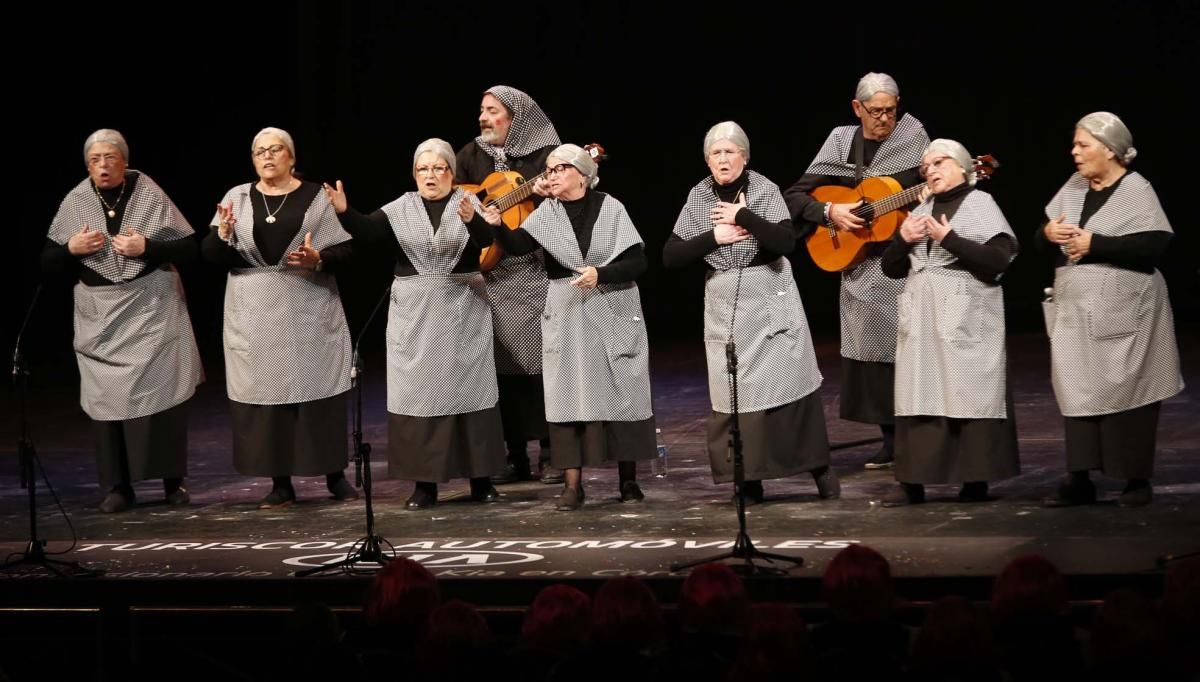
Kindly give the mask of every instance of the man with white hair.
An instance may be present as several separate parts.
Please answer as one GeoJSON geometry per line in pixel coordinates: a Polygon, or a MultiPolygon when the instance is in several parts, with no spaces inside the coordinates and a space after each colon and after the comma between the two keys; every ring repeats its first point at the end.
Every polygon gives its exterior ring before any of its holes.
{"type": "MultiPolygon", "coordinates": [[[[783,194],[802,239],[818,224],[845,230],[863,228],[866,221],[850,212],[860,204],[827,204],[814,199],[809,192],[824,185],[857,186],[864,177],[890,176],[906,189],[921,182],[917,168],[929,139],[921,123],[910,114],[899,115],[900,92],[895,80],[885,73],[868,73],[859,80],[851,107],[860,124],[835,127],[802,177],[783,194]]],[[[897,316],[896,303],[902,284],[883,275],[879,259],[887,242],[866,245],[866,259],[856,266],[842,272],[840,303],[842,374],[840,396],[840,415],[843,419],[880,425],[884,444],[867,464],[867,468],[891,467],[893,459],[894,423],[893,389],[897,316]]]]}
{"type": "MultiPolygon", "coordinates": [[[[484,275],[493,313],[494,348],[505,442],[508,450],[509,472],[493,479],[497,484],[532,479],[532,473],[526,449],[528,440],[539,440],[541,447],[539,459],[542,482],[548,484],[562,483],[564,474],[550,466],[549,439],[545,416],[541,358],[542,346],[540,325],[548,287],[542,252],[538,251],[523,255],[508,255],[484,275]]],[[[562,143],[553,125],[530,95],[514,88],[500,85],[488,89],[483,95],[479,117],[480,135],[456,152],[457,183],[480,184],[492,172],[512,170],[528,179],[540,174],[551,151],[562,143]]],[[[539,203],[545,195],[540,193],[534,200],[539,203]]]]}
{"type": "Polygon", "coordinates": [[[74,346],[81,376],[81,405],[93,422],[100,482],[109,491],[98,507],[106,514],[126,510],[135,502],[133,482],[162,477],[167,504],[180,506],[191,501],[185,483],[187,452],[187,402],[204,377],[180,279],[174,264],[196,260],[197,248],[193,229],[162,189],[144,173],[128,168],[129,148],[123,136],[117,130],[101,129],[88,136],[82,151],[89,175],[65,197],[52,223],[41,258],[42,270],[75,276],[75,325],[74,346]]]}

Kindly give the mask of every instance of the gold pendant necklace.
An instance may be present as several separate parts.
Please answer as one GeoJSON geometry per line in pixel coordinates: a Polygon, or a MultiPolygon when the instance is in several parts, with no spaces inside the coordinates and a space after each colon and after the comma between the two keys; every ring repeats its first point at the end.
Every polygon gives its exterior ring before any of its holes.
{"type": "Polygon", "coordinates": [[[99,199],[106,210],[106,215],[110,218],[116,218],[116,208],[120,203],[127,183],[122,182],[121,191],[116,200],[111,206],[106,202],[98,187],[93,182],[93,189],[99,199]]]}

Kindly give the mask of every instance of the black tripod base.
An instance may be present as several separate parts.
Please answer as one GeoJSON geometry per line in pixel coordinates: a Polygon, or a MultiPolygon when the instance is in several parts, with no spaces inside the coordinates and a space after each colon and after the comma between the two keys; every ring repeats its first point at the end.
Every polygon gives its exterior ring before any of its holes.
{"type": "Polygon", "coordinates": [[[760,551],[755,548],[748,535],[740,532],[730,552],[685,562],[673,562],[670,566],[672,573],[692,568],[699,565],[710,563],[716,563],[731,559],[739,559],[742,563],[730,564],[730,568],[741,575],[786,575],[790,569],[803,566],[804,562],[802,558],[760,551]],[[753,563],[756,560],[786,564],[791,564],[791,566],[764,566],[753,563]]]}
{"type": "Polygon", "coordinates": [[[41,542],[30,541],[26,546],[26,550],[0,565],[0,572],[6,572],[21,566],[40,566],[60,577],[100,577],[106,572],[102,569],[94,569],[86,568],[77,563],[48,558],[41,542]]]}
{"type": "Polygon", "coordinates": [[[336,570],[354,574],[362,566],[371,566],[372,570],[383,566],[396,557],[395,549],[388,541],[380,536],[371,536],[360,540],[355,549],[352,549],[345,559],[336,562],[302,570],[295,573],[295,577],[305,577],[336,570]],[[384,544],[388,549],[384,551],[384,544]]]}

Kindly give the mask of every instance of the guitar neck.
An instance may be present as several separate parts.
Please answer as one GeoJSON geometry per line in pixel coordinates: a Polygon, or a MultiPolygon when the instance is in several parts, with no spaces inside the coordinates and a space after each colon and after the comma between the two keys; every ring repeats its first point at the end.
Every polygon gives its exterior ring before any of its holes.
{"type": "Polygon", "coordinates": [[[528,199],[532,193],[537,180],[544,176],[545,172],[533,177],[506,194],[493,201],[491,205],[495,207],[502,213],[528,199]]]}
{"type": "Polygon", "coordinates": [[[859,211],[866,215],[881,216],[904,207],[918,198],[925,185],[923,182],[902,191],[873,202],[855,211],[856,215],[859,211]]]}

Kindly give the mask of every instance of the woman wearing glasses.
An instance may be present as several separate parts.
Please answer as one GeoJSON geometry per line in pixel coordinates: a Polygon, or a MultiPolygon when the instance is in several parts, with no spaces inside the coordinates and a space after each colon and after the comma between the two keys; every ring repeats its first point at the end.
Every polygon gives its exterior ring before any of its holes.
{"type": "Polygon", "coordinates": [[[395,261],[387,335],[389,472],[392,477],[416,481],[415,490],[405,504],[409,510],[428,508],[436,503],[439,484],[454,478],[469,478],[471,499],[490,503],[499,497],[489,478],[506,467],[493,350],[492,317],[479,262],[481,250],[492,244],[492,227],[478,214],[479,200],[454,185],[456,160],[450,144],[434,137],[419,144],[413,156],[413,175],[418,191],[409,192],[367,216],[350,208],[341,181],[324,188],[341,222],[360,244],[393,252],[395,261]]]}
{"type": "Polygon", "coordinates": [[[1017,239],[990,195],[974,189],[975,179],[971,157],[961,143],[938,138],[925,151],[920,168],[928,189],[927,198],[909,214],[882,256],[882,271],[890,277],[906,279],[898,301],[895,394],[896,429],[894,474],[901,487],[883,499],[885,507],[925,502],[925,484],[963,483],[957,498],[964,502],[988,501],[988,481],[1015,476],[1020,470],[1010,385],[1007,381],[1003,293],[999,281],[1018,251],[1017,239]]]}
{"type": "Polygon", "coordinates": [[[227,389],[231,404],[235,468],[242,474],[272,478],[272,490],[258,503],[261,510],[289,506],[297,499],[291,476],[325,475],[327,487],[335,499],[344,500],[358,497],[342,472],[347,463],[346,394],[350,386],[350,339],[334,273],[346,267],[351,257],[350,235],[342,229],[318,184],[300,180],[294,173],[296,158],[292,138],[285,130],[266,127],[254,137],[250,151],[259,180],[229,189],[219,205],[201,249],[208,260],[229,268],[225,297],[223,334],[227,389]]]}
{"type": "MultiPolygon", "coordinates": [[[[565,488],[555,504],[560,511],[578,510],[583,504],[582,467],[618,459],[620,500],[637,503],[645,498],[636,481],[636,462],[656,456],[655,428],[651,404],[646,329],[635,279],[647,268],[642,240],[620,201],[593,189],[598,182],[597,165],[587,152],[573,144],[557,146],[547,159],[548,178],[541,179],[551,194],[517,230],[498,229],[495,233],[508,254],[530,253],[540,245],[545,251],[549,288],[542,321],[543,374],[553,467],[565,470],[565,488]]],[[[494,208],[486,208],[485,219],[497,226],[500,219],[494,208]]]]}
{"type": "Polygon", "coordinates": [[[1131,133],[1119,117],[1107,112],[1095,112],[1080,119],[1074,132],[1072,154],[1077,170],[1046,207],[1047,222],[1035,238],[1038,245],[1056,244],[1053,302],[1047,302],[1047,324],[1051,342],[1053,386],[1065,421],[1066,460],[1069,478],[1048,503],[1059,506],[1095,503],[1097,494],[1088,472],[1099,468],[1105,475],[1128,479],[1118,501],[1123,507],[1149,504],[1160,402],[1183,390],[1172,312],[1164,279],[1156,268],[1174,234],[1153,188],[1143,176],[1127,168],[1137,154],[1131,133]]]}
{"type": "Polygon", "coordinates": [[[786,254],[793,252],[796,234],[779,188],[767,178],[745,167],[749,159],[749,140],[739,124],[729,121],[714,125],[704,137],[704,153],[711,175],[692,188],[663,252],[665,266],[675,268],[702,261],[706,264],[704,331],[712,412],[708,421],[708,453],[715,483],[734,480],[729,448],[732,407],[727,342],[734,339],[737,358],[738,425],[743,445],[745,481],[742,491],[747,505],[763,501],[762,481],[811,471],[822,499],[840,496],[840,485],[831,467],[823,408],[818,391],[822,381],[799,293],[786,254]]]}

